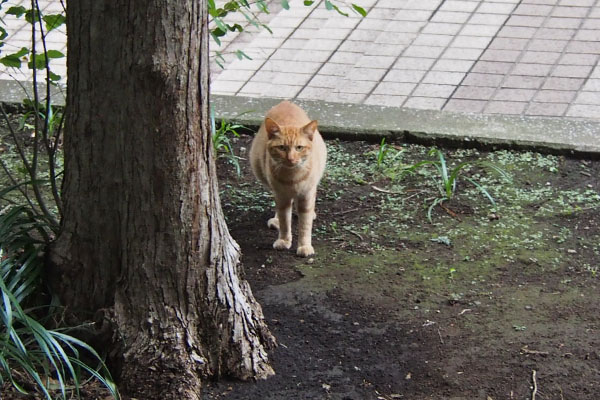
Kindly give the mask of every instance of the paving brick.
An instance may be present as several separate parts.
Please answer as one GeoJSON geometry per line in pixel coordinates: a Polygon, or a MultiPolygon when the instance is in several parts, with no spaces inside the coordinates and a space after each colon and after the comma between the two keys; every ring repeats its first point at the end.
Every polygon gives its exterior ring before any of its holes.
{"type": "Polygon", "coordinates": [[[428,70],[432,66],[436,59],[427,58],[413,57],[403,56],[397,60],[392,69],[397,69],[404,70],[402,69],[412,70],[410,69],[417,70],[428,70]]]}
{"type": "Polygon", "coordinates": [[[535,37],[539,39],[553,39],[570,40],[576,32],[575,29],[559,28],[541,28],[535,33],[535,37]]]}
{"type": "Polygon", "coordinates": [[[593,70],[591,76],[591,78],[596,79],[600,78],[600,68],[597,64],[596,66],[593,70]]]}
{"type": "Polygon", "coordinates": [[[587,19],[582,23],[581,27],[585,29],[600,29],[600,19],[587,19]]]}
{"type": "Polygon", "coordinates": [[[473,66],[472,72],[485,73],[489,73],[504,74],[508,72],[512,68],[513,64],[512,63],[502,62],[479,61],[473,66]]]}
{"type": "Polygon", "coordinates": [[[570,65],[596,65],[598,61],[599,56],[596,54],[590,54],[568,53],[563,54],[558,62],[559,64],[570,65]]]}
{"type": "Polygon", "coordinates": [[[447,46],[454,37],[450,35],[426,34],[419,34],[412,44],[415,45],[438,46],[447,46]]]}
{"type": "Polygon", "coordinates": [[[307,87],[302,90],[298,96],[298,98],[316,100],[323,100],[331,93],[331,89],[327,88],[315,87],[307,87]]]}
{"type": "Polygon", "coordinates": [[[454,35],[461,29],[463,25],[458,23],[428,22],[424,27],[421,32],[424,33],[435,34],[439,34],[454,35]]]}
{"type": "Polygon", "coordinates": [[[502,84],[503,89],[504,88],[532,89],[538,89],[542,86],[545,79],[544,77],[521,76],[515,75],[508,75],[504,80],[502,84]]]}
{"type": "Polygon", "coordinates": [[[374,41],[383,32],[379,31],[370,30],[362,29],[354,29],[350,34],[347,39],[349,40],[366,41],[374,41]]]}
{"type": "Polygon", "coordinates": [[[290,73],[286,72],[287,73],[280,73],[276,75],[272,82],[275,85],[288,85],[303,86],[308,83],[312,76],[311,74],[290,73]]]}
{"type": "Polygon", "coordinates": [[[523,52],[516,50],[487,49],[482,55],[480,60],[491,61],[515,62],[523,52]]]}
{"type": "Polygon", "coordinates": [[[566,47],[566,52],[580,53],[595,54],[600,54],[600,42],[578,41],[571,41],[566,47]]]}
{"type": "Polygon", "coordinates": [[[420,109],[441,110],[441,109],[446,101],[446,98],[415,97],[411,97],[405,102],[404,106],[412,108],[420,109]]]}
{"type": "Polygon", "coordinates": [[[333,63],[352,64],[352,65],[356,63],[363,56],[362,52],[335,51],[329,61],[333,63]]]}
{"type": "MultiPolygon", "coordinates": [[[[278,98],[286,99],[295,97],[299,92],[302,88],[302,86],[284,85],[265,85],[261,93],[262,96],[278,98]]],[[[243,95],[246,88],[239,93],[243,95]]]]}
{"type": "Polygon", "coordinates": [[[460,72],[435,71],[434,71],[430,71],[423,79],[422,82],[425,83],[441,84],[456,85],[460,84],[465,75],[464,73],[460,72]]]}
{"type": "Polygon", "coordinates": [[[404,103],[408,96],[377,95],[373,94],[368,97],[363,104],[376,105],[395,107],[401,107],[404,103]]]}
{"type": "Polygon", "coordinates": [[[553,77],[549,77],[541,88],[545,89],[568,90],[578,90],[582,87],[585,80],[580,78],[571,78],[553,77]]]}
{"type": "MultiPolygon", "coordinates": [[[[266,70],[260,70],[256,71],[252,77],[252,81],[255,82],[259,82],[268,83],[272,82],[275,77],[275,76],[279,73],[266,70]]],[[[211,88],[212,90],[212,85],[211,88]]]]}
{"type": "Polygon", "coordinates": [[[303,49],[309,41],[309,39],[289,38],[281,45],[282,46],[278,49],[303,49]]]}
{"type": "Polygon", "coordinates": [[[383,81],[377,86],[373,92],[373,94],[380,95],[409,95],[413,91],[416,86],[416,83],[407,83],[391,82],[383,81]]]}
{"type": "Polygon", "coordinates": [[[560,77],[585,78],[589,76],[592,70],[592,66],[585,66],[563,65],[559,65],[552,71],[551,76],[560,77]]]}
{"type": "Polygon", "coordinates": [[[593,78],[595,79],[588,79],[582,89],[586,91],[593,91],[600,92],[600,79],[599,79],[593,78]]]}
{"type": "Polygon", "coordinates": [[[515,38],[494,38],[488,47],[491,49],[495,49],[518,50],[524,50],[527,46],[529,41],[527,39],[515,38]]]}
{"type": "Polygon", "coordinates": [[[429,20],[431,16],[433,11],[415,10],[401,10],[394,15],[393,20],[398,21],[425,21],[429,20]]]}
{"type": "Polygon", "coordinates": [[[516,9],[513,14],[516,15],[521,15],[544,16],[549,16],[553,8],[551,5],[540,5],[524,4],[520,4],[516,9]]]}
{"type": "Polygon", "coordinates": [[[571,117],[576,117],[589,118],[592,116],[600,115],[600,106],[594,105],[584,105],[574,104],[567,110],[566,116],[571,117]]]}
{"type": "Polygon", "coordinates": [[[426,1],[422,0],[414,0],[406,3],[406,4],[403,9],[410,10],[433,10],[437,9],[440,4],[442,0],[430,0],[426,1]]]}
{"type": "Polygon", "coordinates": [[[416,83],[420,82],[427,72],[428,71],[422,70],[403,70],[393,69],[395,70],[390,70],[384,78],[384,82],[401,82],[416,83]]]}
{"type": "MultiPolygon", "coordinates": [[[[219,74],[218,79],[220,81],[245,81],[252,77],[256,72],[252,70],[224,70],[219,74]]],[[[216,82],[213,82],[213,86],[214,84],[216,82]]]]}
{"type": "Polygon", "coordinates": [[[425,21],[391,21],[384,25],[384,32],[386,32],[386,36],[389,32],[398,33],[418,33],[425,24],[425,21]]]}
{"type": "Polygon", "coordinates": [[[538,76],[547,76],[552,66],[548,64],[544,64],[530,63],[532,64],[524,63],[519,63],[514,66],[511,72],[512,75],[538,76]]]}
{"type": "Polygon", "coordinates": [[[342,76],[329,75],[317,74],[312,77],[308,84],[308,87],[319,88],[324,88],[331,89],[336,87],[340,85],[343,80],[342,76]]]}
{"type": "Polygon", "coordinates": [[[600,105],[600,94],[599,92],[595,92],[581,91],[577,96],[574,102],[574,103],[579,104],[583,104],[600,105]]]}
{"type": "Polygon", "coordinates": [[[358,68],[352,68],[352,69],[347,76],[349,80],[367,80],[378,81],[382,79],[386,72],[386,69],[358,68]]]}
{"type": "Polygon", "coordinates": [[[544,22],[545,18],[540,16],[532,16],[512,15],[505,24],[508,26],[515,26],[534,27],[538,27],[542,26],[543,22],[544,22]]]}
{"type": "Polygon", "coordinates": [[[579,18],[569,18],[551,17],[546,20],[544,24],[545,27],[554,28],[578,28],[581,24],[583,20],[579,18]]]}
{"type": "Polygon", "coordinates": [[[486,106],[484,112],[492,114],[508,114],[517,115],[522,114],[527,104],[526,102],[497,101],[490,101],[486,106]]]}
{"type": "Polygon", "coordinates": [[[532,116],[562,116],[566,111],[569,105],[565,103],[538,103],[532,102],[528,107],[524,114],[532,116]]]}
{"type": "Polygon", "coordinates": [[[553,51],[560,52],[564,50],[567,46],[568,40],[561,40],[539,39],[534,39],[529,42],[528,50],[533,51],[553,51]]]}
{"type": "Polygon", "coordinates": [[[395,61],[396,57],[390,56],[363,56],[357,61],[356,67],[373,68],[382,68],[386,69],[390,67],[395,61]]]}
{"type": "Polygon", "coordinates": [[[491,37],[496,35],[500,28],[499,26],[493,25],[471,24],[469,23],[464,25],[463,29],[460,32],[461,35],[474,36],[478,36],[491,37]]]}
{"type": "Polygon", "coordinates": [[[329,75],[340,76],[344,76],[348,74],[352,68],[352,65],[348,64],[327,63],[323,65],[319,71],[320,74],[329,75]]]}
{"type": "Polygon", "coordinates": [[[220,94],[231,95],[235,95],[242,87],[246,82],[244,81],[216,81],[211,84],[211,93],[220,94]]]}
{"type": "MultiPolygon", "coordinates": [[[[409,45],[414,39],[417,35],[414,33],[390,32],[385,32],[377,37],[375,41],[375,45],[384,44],[396,44],[409,45]]],[[[367,49],[373,46],[373,42],[367,42],[369,46],[366,47],[367,49]]]]}
{"type": "Polygon", "coordinates": [[[417,86],[413,94],[414,96],[427,97],[433,97],[448,98],[452,93],[456,87],[455,85],[427,84],[422,83],[417,86]]]}
{"type": "Polygon", "coordinates": [[[491,25],[499,27],[504,24],[508,17],[507,15],[501,14],[482,13],[476,12],[471,17],[469,20],[469,24],[484,24],[491,25]]]}
{"type": "Polygon", "coordinates": [[[473,61],[479,59],[483,50],[481,49],[452,47],[447,48],[442,57],[445,59],[470,60],[473,61]]]}
{"type": "Polygon", "coordinates": [[[344,80],[338,87],[339,93],[357,93],[366,94],[370,93],[373,89],[378,83],[377,81],[368,81],[348,80],[344,80]]]}
{"type": "Polygon", "coordinates": [[[457,23],[462,23],[466,22],[469,18],[471,14],[465,12],[443,11],[438,11],[430,20],[434,22],[457,23]]]}
{"type": "Polygon", "coordinates": [[[486,48],[492,39],[491,37],[465,36],[461,36],[456,37],[452,43],[452,47],[469,48],[483,49],[486,48]]]}
{"type": "MultiPolygon", "coordinates": [[[[406,3],[408,3],[408,1],[398,0],[379,0],[378,2],[376,1],[377,5],[384,8],[401,8],[405,7],[406,3]]],[[[362,6],[362,1],[361,4],[362,6]]]]}
{"type": "Polygon", "coordinates": [[[549,103],[547,102],[556,103],[570,103],[574,98],[577,92],[576,91],[560,90],[541,90],[534,96],[534,101],[549,103]]]}
{"type": "Polygon", "coordinates": [[[352,103],[359,103],[359,104],[363,102],[365,98],[365,94],[345,93],[339,93],[335,92],[329,94],[324,100],[333,102],[352,103]]]}
{"type": "Polygon", "coordinates": [[[445,49],[445,47],[423,46],[409,46],[405,51],[403,55],[408,57],[429,58],[438,58],[445,49]]]}
{"type": "Polygon", "coordinates": [[[351,28],[321,28],[315,34],[314,38],[323,39],[343,39],[347,37],[351,32],[351,28]]]}
{"type": "Polygon", "coordinates": [[[556,52],[532,51],[523,52],[520,62],[525,63],[548,64],[555,64],[562,53],[556,52]]]}
{"type": "Polygon", "coordinates": [[[295,61],[304,61],[319,62],[323,63],[330,58],[333,51],[331,50],[324,50],[304,49],[297,51],[292,60],[295,61]]]}
{"type": "Polygon", "coordinates": [[[592,6],[596,3],[596,0],[560,0],[558,4],[562,6],[577,6],[581,7],[592,6]]]}
{"type": "Polygon", "coordinates": [[[373,43],[366,41],[352,41],[348,40],[346,41],[345,41],[338,47],[336,51],[360,52],[365,52],[368,48],[373,46],[373,43]]]}
{"type": "Polygon", "coordinates": [[[470,12],[474,11],[477,7],[478,3],[473,1],[455,0],[445,0],[439,9],[439,10],[444,11],[455,11],[470,12]]]}
{"type": "Polygon", "coordinates": [[[495,87],[469,86],[459,86],[452,96],[454,98],[460,99],[483,100],[487,100],[491,99],[496,91],[495,87]]]}
{"type": "Polygon", "coordinates": [[[462,83],[464,85],[478,86],[491,87],[496,87],[500,85],[503,79],[504,75],[502,74],[496,74],[482,73],[470,72],[465,78],[462,83]]]}
{"type": "Polygon", "coordinates": [[[554,8],[551,14],[553,16],[559,17],[580,18],[585,17],[588,13],[590,9],[589,7],[575,7],[563,6],[559,6],[554,8]]]}
{"type": "Polygon", "coordinates": [[[474,64],[474,61],[468,60],[439,59],[432,68],[432,70],[446,71],[455,72],[465,72],[469,71],[474,64]]]}
{"type": "Polygon", "coordinates": [[[398,57],[407,46],[402,44],[379,44],[376,46],[372,46],[366,50],[365,55],[388,56],[398,57]]]}
{"type": "Polygon", "coordinates": [[[260,82],[246,82],[243,86],[238,92],[238,94],[243,95],[262,95],[264,89],[270,85],[260,82]]]}
{"type": "Polygon", "coordinates": [[[499,88],[494,97],[494,100],[519,101],[524,101],[526,102],[531,100],[537,91],[533,89],[526,89],[504,88],[499,88]]]}
{"type": "MultiPolygon", "coordinates": [[[[317,50],[326,50],[333,51],[337,49],[341,44],[343,40],[335,39],[311,39],[305,47],[306,49],[317,50]]],[[[344,42],[347,43],[349,42],[344,42]]]]}
{"type": "Polygon", "coordinates": [[[600,41],[600,30],[593,29],[582,29],[577,31],[576,35],[574,37],[575,40],[590,41],[600,41]]]}
{"type": "Polygon", "coordinates": [[[443,108],[444,111],[458,112],[475,113],[481,113],[487,103],[486,101],[465,99],[459,99],[451,98],[443,108]]]}
{"type": "Polygon", "coordinates": [[[508,15],[512,12],[515,7],[514,4],[507,3],[503,3],[489,2],[485,1],[481,2],[477,12],[482,13],[500,14],[504,15],[508,15]]]}

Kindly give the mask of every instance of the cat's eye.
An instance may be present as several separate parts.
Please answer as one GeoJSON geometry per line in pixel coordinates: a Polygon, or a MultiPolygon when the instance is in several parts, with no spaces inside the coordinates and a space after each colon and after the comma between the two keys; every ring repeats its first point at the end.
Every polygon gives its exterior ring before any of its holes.
{"type": "Polygon", "coordinates": [[[305,146],[299,145],[297,146],[296,147],[296,151],[300,152],[301,151],[305,148],[305,146]]]}
{"type": "Polygon", "coordinates": [[[278,145],[280,146],[276,146],[278,150],[286,152],[288,151],[288,146],[284,145],[278,145]]]}

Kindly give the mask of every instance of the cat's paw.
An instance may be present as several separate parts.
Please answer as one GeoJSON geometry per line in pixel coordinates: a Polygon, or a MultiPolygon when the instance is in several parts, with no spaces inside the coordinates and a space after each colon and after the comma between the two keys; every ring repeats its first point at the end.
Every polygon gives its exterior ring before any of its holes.
{"type": "Polygon", "coordinates": [[[279,230],[279,221],[277,217],[272,217],[274,218],[270,218],[267,223],[268,228],[273,229],[279,230]]]}
{"type": "Polygon", "coordinates": [[[291,240],[277,239],[273,244],[273,248],[279,250],[283,250],[290,249],[292,244],[291,240]]]}
{"type": "Polygon", "coordinates": [[[296,253],[298,256],[305,257],[311,256],[315,254],[314,249],[312,245],[305,245],[303,246],[299,246],[296,253]]]}

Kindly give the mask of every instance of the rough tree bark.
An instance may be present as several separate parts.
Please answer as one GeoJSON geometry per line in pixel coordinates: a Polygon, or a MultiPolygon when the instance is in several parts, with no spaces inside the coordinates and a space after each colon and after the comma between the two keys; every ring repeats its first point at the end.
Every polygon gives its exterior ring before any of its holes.
{"type": "Polygon", "coordinates": [[[255,300],[246,281],[240,278],[240,250],[227,231],[219,201],[214,159],[209,133],[208,90],[208,45],[205,0],[151,0],[147,1],[105,0],[69,0],[67,16],[68,42],[68,113],[65,139],[64,214],[61,233],[51,250],[54,285],[65,305],[82,317],[101,311],[112,318],[115,335],[123,348],[119,378],[121,387],[135,398],[194,399],[199,397],[202,376],[227,374],[240,378],[265,378],[273,373],[264,350],[275,343],[265,324],[260,305],[255,300]]]}

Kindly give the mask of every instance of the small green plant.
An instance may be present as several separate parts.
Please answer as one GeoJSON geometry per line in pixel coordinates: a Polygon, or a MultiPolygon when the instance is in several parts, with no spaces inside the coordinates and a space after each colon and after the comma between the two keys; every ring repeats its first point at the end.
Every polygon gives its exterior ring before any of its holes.
{"type": "Polygon", "coordinates": [[[35,294],[39,293],[42,264],[40,252],[45,242],[37,236],[46,229],[42,226],[47,222],[32,215],[25,206],[9,207],[0,216],[0,388],[7,382],[20,392],[26,394],[31,394],[31,385],[36,387],[43,398],[52,399],[55,392],[59,393],[56,398],[66,399],[68,394],[74,393],[78,397],[82,381],[91,376],[103,384],[116,400],[120,397],[99,354],[87,344],[67,333],[75,328],[48,328],[54,325],[52,318],[55,314],[48,305],[36,305],[35,294]],[[88,360],[96,364],[98,368],[93,367],[88,360]]]}
{"type": "Polygon", "coordinates": [[[232,138],[239,138],[238,129],[244,128],[244,126],[239,124],[235,124],[225,120],[221,120],[217,129],[213,108],[211,110],[211,129],[212,133],[211,137],[214,150],[218,157],[225,158],[230,164],[234,166],[237,177],[241,176],[241,167],[240,163],[241,157],[237,156],[234,151],[232,142],[232,138]]]}
{"type": "Polygon", "coordinates": [[[511,181],[510,176],[501,168],[491,163],[479,160],[473,161],[464,161],[452,168],[449,167],[443,152],[439,149],[433,148],[428,152],[428,156],[438,158],[431,160],[424,160],[404,169],[404,173],[413,173],[417,170],[425,166],[432,166],[437,170],[438,174],[437,179],[434,180],[439,190],[440,196],[435,198],[429,205],[427,213],[428,220],[432,223],[432,211],[436,206],[441,205],[446,201],[451,200],[455,193],[459,177],[461,177],[475,186],[489,200],[492,205],[495,205],[495,201],[488,191],[479,183],[472,178],[460,174],[468,167],[475,166],[491,170],[498,173],[504,180],[511,181]]]}

